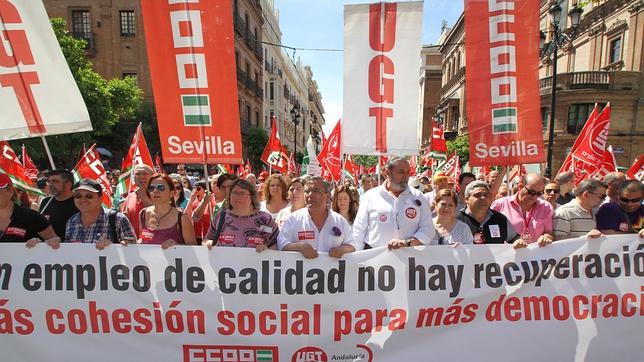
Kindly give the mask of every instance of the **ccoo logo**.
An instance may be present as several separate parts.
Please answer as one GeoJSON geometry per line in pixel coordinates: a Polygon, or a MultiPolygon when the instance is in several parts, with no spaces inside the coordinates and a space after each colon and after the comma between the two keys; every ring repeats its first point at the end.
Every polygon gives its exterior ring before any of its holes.
{"type": "Polygon", "coordinates": [[[294,362],[328,362],[328,358],[325,352],[321,349],[317,347],[308,346],[298,349],[294,354],[291,361],[294,362]]]}

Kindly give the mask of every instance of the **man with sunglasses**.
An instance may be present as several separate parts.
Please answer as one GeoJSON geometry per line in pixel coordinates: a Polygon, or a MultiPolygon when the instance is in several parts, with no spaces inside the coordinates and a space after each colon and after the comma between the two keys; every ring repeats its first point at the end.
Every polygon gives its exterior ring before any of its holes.
{"type": "Polygon", "coordinates": [[[57,236],[62,239],[65,235],[66,223],[71,217],[79,211],[75,205],[72,195],[73,179],[72,173],[66,169],[57,169],[47,173],[47,183],[52,196],[43,199],[40,205],[40,212],[49,222],[52,226],[57,236]]]}
{"type": "Polygon", "coordinates": [[[593,214],[593,209],[602,203],[606,196],[606,185],[601,181],[594,179],[586,179],[579,184],[575,190],[575,199],[557,209],[555,213],[554,224],[555,239],[559,240],[584,236],[593,237],[597,237],[602,234],[596,230],[596,221],[593,214]]]}
{"type": "Polygon", "coordinates": [[[67,223],[65,237],[65,242],[88,243],[95,243],[97,249],[101,250],[112,243],[117,242],[123,244],[133,243],[136,242],[136,236],[133,228],[129,220],[123,213],[104,209],[101,204],[102,202],[102,186],[97,182],[90,179],[83,179],[76,184],[73,190],[73,195],[74,203],[80,212],[71,217],[67,223]]]}
{"type": "Polygon", "coordinates": [[[524,247],[531,243],[538,243],[539,246],[545,246],[549,244],[554,240],[553,229],[553,209],[551,205],[540,197],[544,194],[545,185],[545,181],[544,177],[536,173],[528,173],[519,185],[519,191],[514,195],[498,199],[492,204],[491,209],[504,214],[510,221],[520,237],[514,244],[515,248],[524,247]]]}
{"type": "Polygon", "coordinates": [[[644,194],[644,184],[636,180],[629,180],[622,183],[619,189],[619,197],[618,202],[610,202],[602,205],[596,213],[597,225],[597,229],[605,234],[639,233],[644,238],[644,208],[642,201],[644,194]]]}
{"type": "Polygon", "coordinates": [[[559,185],[555,182],[551,182],[547,184],[546,184],[543,197],[545,201],[547,201],[553,208],[553,210],[557,210],[561,205],[557,203],[557,200],[560,194],[560,190],[559,185]]]}

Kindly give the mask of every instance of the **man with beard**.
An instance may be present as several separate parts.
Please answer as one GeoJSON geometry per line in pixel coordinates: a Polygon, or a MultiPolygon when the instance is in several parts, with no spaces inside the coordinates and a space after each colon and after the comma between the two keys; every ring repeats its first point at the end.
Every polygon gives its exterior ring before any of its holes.
{"type": "Polygon", "coordinates": [[[52,226],[57,236],[62,239],[65,237],[65,233],[67,221],[75,214],[79,212],[74,202],[72,189],[73,185],[73,176],[71,172],[65,169],[57,169],[46,174],[47,182],[51,196],[44,199],[40,205],[40,212],[49,222],[52,226]]]}
{"type": "Polygon", "coordinates": [[[396,157],[390,159],[386,165],[387,179],[383,184],[368,191],[363,195],[360,204],[353,226],[353,235],[356,242],[365,244],[366,249],[387,245],[391,250],[407,246],[428,245],[434,239],[435,231],[430,210],[422,193],[418,190],[408,187],[409,171],[409,162],[404,158],[396,157]]]}

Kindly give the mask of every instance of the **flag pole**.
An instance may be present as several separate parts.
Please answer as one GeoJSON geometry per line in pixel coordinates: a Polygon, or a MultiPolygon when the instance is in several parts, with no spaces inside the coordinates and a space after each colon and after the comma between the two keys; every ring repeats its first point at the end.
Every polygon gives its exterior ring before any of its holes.
{"type": "Polygon", "coordinates": [[[48,144],[44,135],[42,135],[40,136],[43,142],[46,153],[48,157],[48,159],[52,168],[52,170],[55,170],[56,168],[55,164],[52,157],[51,152],[49,148],[48,144]]]}

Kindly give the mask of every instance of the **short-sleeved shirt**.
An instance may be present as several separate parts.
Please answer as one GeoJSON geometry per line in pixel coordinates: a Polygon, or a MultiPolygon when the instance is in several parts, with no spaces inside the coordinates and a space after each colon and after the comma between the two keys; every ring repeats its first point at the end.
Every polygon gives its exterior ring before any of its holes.
{"type": "MultiPolygon", "coordinates": [[[[103,234],[108,241],[114,241],[109,223],[109,212],[115,212],[102,209],[99,214],[97,220],[86,228],[82,224],[80,212],[71,217],[68,222],[65,237],[65,242],[82,243],[97,243],[103,234]]],[[[115,227],[117,235],[116,241],[120,242],[121,240],[132,241],[136,240],[136,235],[130,222],[126,216],[120,212],[116,212],[115,219],[115,227]]]]}
{"type": "Polygon", "coordinates": [[[529,243],[536,242],[538,238],[546,232],[553,230],[553,208],[549,203],[541,199],[536,199],[535,203],[527,213],[524,213],[517,199],[517,195],[513,195],[498,199],[491,204],[491,209],[501,213],[506,216],[516,231],[521,237],[526,231],[526,223],[527,225],[527,231],[530,235],[529,243]]]}
{"type": "Polygon", "coordinates": [[[45,198],[41,203],[40,208],[40,213],[46,218],[53,228],[56,235],[64,240],[67,222],[72,216],[79,212],[78,208],[75,205],[73,197],[70,196],[67,200],[59,201],[52,197],[45,198]]]}
{"type": "Polygon", "coordinates": [[[437,230],[434,238],[431,245],[452,245],[456,243],[467,244],[473,244],[473,235],[468,225],[461,221],[456,218],[455,223],[450,231],[446,234],[441,235],[437,230]]]}
{"type": "Polygon", "coordinates": [[[408,187],[396,197],[386,189],[386,184],[368,190],[362,197],[359,208],[353,224],[353,236],[358,243],[368,244],[372,247],[385,246],[390,240],[395,239],[403,240],[414,237],[424,244],[429,245],[434,238],[435,232],[430,209],[424,196],[419,190],[408,187]]]}
{"type": "Polygon", "coordinates": [[[247,216],[236,216],[229,210],[220,210],[215,216],[206,235],[206,239],[213,240],[217,246],[234,247],[255,247],[261,244],[268,246],[272,245],[276,243],[279,230],[277,225],[274,221],[269,213],[262,211],[258,211],[254,214],[247,216]],[[225,217],[218,237],[215,235],[221,217],[225,217]]]}
{"type": "Polygon", "coordinates": [[[591,230],[595,229],[596,225],[595,219],[592,214],[583,208],[576,198],[568,203],[561,206],[555,211],[554,226],[555,239],[558,240],[583,236],[587,234],[591,230]]]}
{"type": "Polygon", "coordinates": [[[327,252],[332,248],[345,244],[351,245],[357,250],[362,249],[362,244],[357,243],[353,237],[351,227],[346,220],[340,214],[328,209],[328,215],[321,230],[318,230],[310,215],[308,208],[303,208],[292,213],[285,221],[281,228],[278,238],[278,249],[281,250],[288,244],[298,242],[306,242],[319,252],[327,252]]]}
{"type": "Polygon", "coordinates": [[[33,238],[37,238],[39,233],[47,229],[50,225],[48,221],[41,215],[35,211],[15,204],[13,210],[10,222],[5,230],[0,231],[0,242],[25,242],[33,238]]]}
{"type": "Polygon", "coordinates": [[[597,228],[599,230],[612,230],[624,233],[633,233],[638,232],[644,228],[644,205],[640,205],[639,209],[633,212],[627,213],[621,209],[618,203],[610,202],[605,204],[601,205],[596,214],[597,228]]]}

